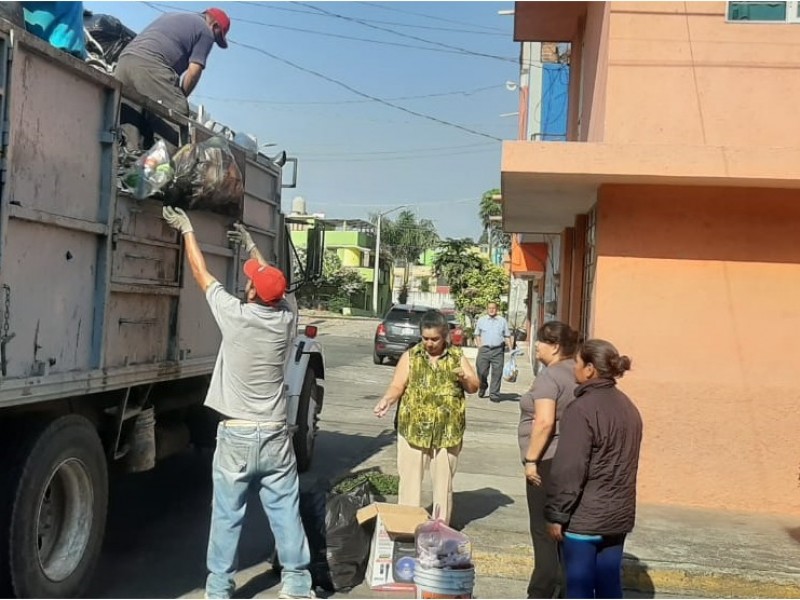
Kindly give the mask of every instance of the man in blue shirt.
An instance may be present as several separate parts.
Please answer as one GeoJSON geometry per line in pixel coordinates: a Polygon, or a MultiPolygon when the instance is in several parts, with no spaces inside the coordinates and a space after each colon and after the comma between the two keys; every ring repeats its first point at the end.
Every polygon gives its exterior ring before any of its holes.
{"type": "Polygon", "coordinates": [[[476,364],[478,375],[480,380],[479,397],[484,398],[488,387],[491,402],[500,402],[500,392],[504,362],[504,351],[506,347],[511,350],[513,342],[507,321],[503,317],[498,315],[498,306],[496,302],[490,302],[487,307],[487,314],[478,319],[474,332],[476,343],[479,349],[476,364]],[[490,368],[491,370],[491,386],[489,386],[490,368]]]}
{"type": "Polygon", "coordinates": [[[189,115],[188,97],[199,82],[214,42],[223,49],[228,47],[226,36],[230,27],[230,19],[224,11],[211,7],[202,13],[168,13],[159,17],[132,40],[121,53],[114,75],[118,80],[145,96],[180,114],[189,115]]]}

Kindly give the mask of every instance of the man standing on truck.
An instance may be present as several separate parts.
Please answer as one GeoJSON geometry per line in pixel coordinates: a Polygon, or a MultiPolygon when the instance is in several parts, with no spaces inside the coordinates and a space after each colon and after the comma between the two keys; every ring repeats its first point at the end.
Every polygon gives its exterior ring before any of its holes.
{"type": "Polygon", "coordinates": [[[114,73],[115,77],[125,85],[183,115],[189,115],[188,98],[200,80],[214,42],[222,48],[228,48],[226,37],[230,27],[230,20],[225,12],[217,8],[210,8],[202,13],[167,13],[160,16],[132,40],[122,51],[114,73]]]}
{"type": "Polygon", "coordinates": [[[282,565],[282,588],[279,598],[312,598],[309,548],[299,512],[299,482],[291,436],[288,431],[284,385],[284,365],[295,318],[285,299],[286,279],[280,270],[267,264],[246,229],[238,224],[231,236],[239,239],[250,256],[243,269],[247,279],[244,302],[232,295],[208,272],[190,220],[184,210],[164,206],[163,215],[167,223],[182,234],[187,258],[196,282],[204,292],[214,317],[222,333],[222,341],[205,404],[221,415],[212,467],[213,491],[211,523],[207,557],[208,576],[205,589],[207,598],[231,598],[235,588],[233,577],[237,569],[238,545],[245,514],[248,490],[256,484],[265,511],[269,519],[282,565]]]}

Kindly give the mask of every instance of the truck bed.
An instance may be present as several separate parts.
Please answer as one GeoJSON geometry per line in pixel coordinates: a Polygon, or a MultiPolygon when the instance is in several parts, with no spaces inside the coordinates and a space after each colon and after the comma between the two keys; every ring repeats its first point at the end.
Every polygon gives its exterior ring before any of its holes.
{"type": "MultiPolygon", "coordinates": [[[[0,122],[5,123],[2,139],[2,178],[0,182],[0,408],[70,397],[211,373],[221,336],[184,260],[178,234],[161,219],[161,202],[150,199],[139,201],[117,189],[117,135],[121,105],[128,113],[148,111],[182,143],[208,138],[213,133],[121,89],[119,82],[0,20],[0,122]]],[[[237,218],[247,224],[267,259],[284,260],[285,249],[274,246],[284,222],[280,212],[281,170],[267,159],[231,145],[245,180],[245,195],[237,218]]],[[[190,215],[210,270],[231,291],[239,290],[242,256],[226,242],[226,233],[235,218],[198,210],[190,215]]]]}

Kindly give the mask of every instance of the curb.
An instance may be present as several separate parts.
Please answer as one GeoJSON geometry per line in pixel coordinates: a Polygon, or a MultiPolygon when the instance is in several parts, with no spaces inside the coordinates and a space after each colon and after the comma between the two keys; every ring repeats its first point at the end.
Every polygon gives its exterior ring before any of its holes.
{"type": "MultiPolygon", "coordinates": [[[[664,592],[682,593],[687,596],[758,598],[800,598],[800,576],[787,573],[714,569],[697,565],[673,563],[666,564],[648,563],[635,559],[623,558],[623,585],[625,589],[643,593],[664,592]]],[[[503,552],[486,552],[472,549],[477,574],[484,576],[528,581],[533,566],[532,555],[503,552]]]]}

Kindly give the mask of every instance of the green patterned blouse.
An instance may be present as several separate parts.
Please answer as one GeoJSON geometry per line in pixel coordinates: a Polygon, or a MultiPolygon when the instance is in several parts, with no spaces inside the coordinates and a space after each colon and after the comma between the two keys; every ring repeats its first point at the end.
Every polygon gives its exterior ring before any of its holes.
{"type": "Polygon", "coordinates": [[[410,445],[422,448],[449,448],[461,444],[465,426],[465,395],[454,369],[460,367],[463,354],[460,348],[449,347],[438,360],[436,366],[432,365],[422,343],[409,350],[409,374],[408,383],[398,408],[398,433],[403,436],[410,445]]]}

